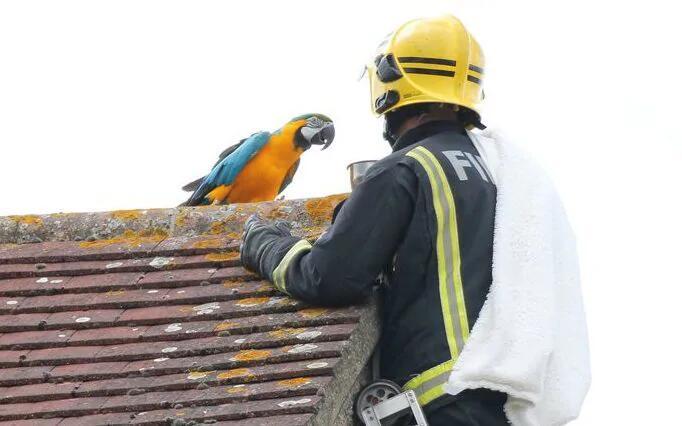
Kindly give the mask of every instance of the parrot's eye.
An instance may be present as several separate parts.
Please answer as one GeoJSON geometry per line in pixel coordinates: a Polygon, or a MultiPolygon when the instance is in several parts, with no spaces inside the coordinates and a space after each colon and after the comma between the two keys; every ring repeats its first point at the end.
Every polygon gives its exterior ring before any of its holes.
{"type": "Polygon", "coordinates": [[[308,119],[306,123],[307,126],[313,128],[317,128],[322,127],[324,123],[323,122],[320,118],[316,117],[312,117],[308,119]]]}

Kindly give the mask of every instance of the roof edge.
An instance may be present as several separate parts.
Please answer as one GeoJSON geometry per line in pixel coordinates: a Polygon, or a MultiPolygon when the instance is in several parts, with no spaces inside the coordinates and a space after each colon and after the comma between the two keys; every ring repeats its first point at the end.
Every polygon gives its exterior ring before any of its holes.
{"type": "Polygon", "coordinates": [[[329,225],[334,209],[348,194],[337,194],[324,197],[255,203],[236,204],[221,206],[183,207],[160,209],[122,210],[106,212],[80,213],[57,213],[42,215],[17,215],[0,217],[0,244],[18,244],[51,241],[78,241],[107,239],[130,233],[144,233],[162,237],[188,237],[202,235],[241,234],[245,220],[254,213],[266,219],[281,219],[291,223],[295,235],[309,237],[318,235],[329,225]]]}
{"type": "Polygon", "coordinates": [[[372,373],[370,365],[370,360],[380,336],[380,320],[378,307],[379,303],[378,297],[376,293],[365,303],[364,311],[341,356],[341,360],[334,370],[334,380],[322,390],[323,399],[315,415],[307,425],[312,426],[324,426],[328,425],[343,426],[354,426],[355,422],[354,404],[358,393],[372,380],[372,373]]]}

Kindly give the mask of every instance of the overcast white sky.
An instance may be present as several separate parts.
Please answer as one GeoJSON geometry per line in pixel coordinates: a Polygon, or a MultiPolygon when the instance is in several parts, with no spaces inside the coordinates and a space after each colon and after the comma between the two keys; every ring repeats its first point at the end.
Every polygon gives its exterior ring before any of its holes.
{"type": "Polygon", "coordinates": [[[679,329],[680,274],[672,268],[680,256],[679,193],[682,132],[678,123],[682,68],[679,58],[680,16],[670,1],[380,1],[350,2],[328,1],[6,1],[0,3],[0,215],[174,206],[186,197],[178,187],[208,171],[220,150],[257,130],[274,130],[291,117],[304,112],[323,112],[334,118],[338,132],[334,145],[322,154],[315,148],[308,152],[286,197],[306,197],[348,191],[345,165],[354,160],[378,158],[389,152],[380,140],[378,122],[370,115],[367,81],[357,82],[362,67],[384,35],[409,18],[446,12],[457,14],[477,37],[487,55],[485,122],[505,130],[543,163],[559,187],[578,236],[593,357],[593,385],[577,425],[670,424],[678,417],[680,368],[679,329]]]}

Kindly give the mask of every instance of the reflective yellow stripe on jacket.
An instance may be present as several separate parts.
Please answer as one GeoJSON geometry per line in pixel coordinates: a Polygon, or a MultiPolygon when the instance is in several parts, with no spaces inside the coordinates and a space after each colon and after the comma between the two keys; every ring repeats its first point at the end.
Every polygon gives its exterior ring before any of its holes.
{"type": "Polygon", "coordinates": [[[417,147],[405,155],[417,160],[424,169],[428,176],[432,192],[437,225],[436,248],[437,256],[440,301],[451,359],[424,372],[407,382],[403,387],[407,390],[414,390],[418,397],[420,404],[425,405],[444,394],[444,385],[448,380],[453,366],[469,335],[469,329],[460,269],[460,256],[455,203],[453,193],[442,166],[433,154],[424,147],[417,147]]]}

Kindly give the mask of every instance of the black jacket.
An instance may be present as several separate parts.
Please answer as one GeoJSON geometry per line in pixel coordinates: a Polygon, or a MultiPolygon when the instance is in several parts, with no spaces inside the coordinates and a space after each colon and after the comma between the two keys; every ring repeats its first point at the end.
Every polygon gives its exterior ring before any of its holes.
{"type": "Polygon", "coordinates": [[[333,225],[314,245],[291,238],[281,238],[277,245],[275,267],[268,275],[278,288],[294,297],[318,305],[345,305],[367,298],[378,275],[383,276],[382,299],[383,331],[381,341],[381,375],[417,392],[421,403],[425,406],[444,395],[443,385],[477,318],[490,286],[496,189],[491,176],[466,132],[455,124],[447,122],[430,122],[408,132],[396,142],[393,153],[375,164],[341,209],[333,225]]]}

